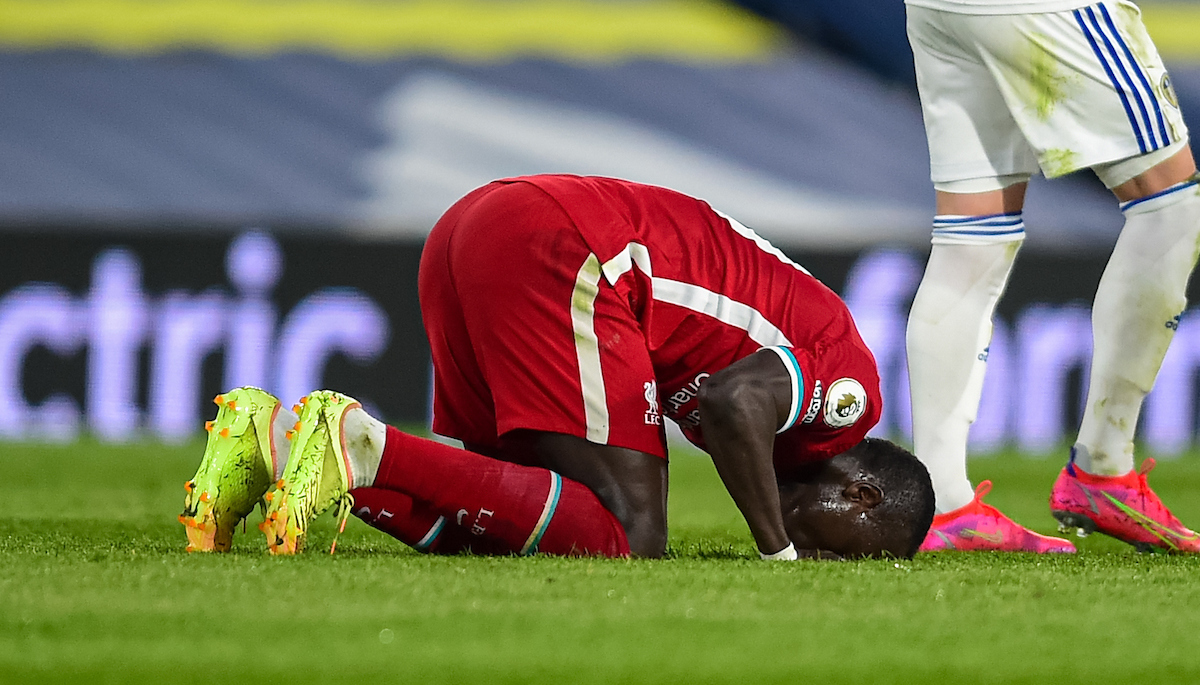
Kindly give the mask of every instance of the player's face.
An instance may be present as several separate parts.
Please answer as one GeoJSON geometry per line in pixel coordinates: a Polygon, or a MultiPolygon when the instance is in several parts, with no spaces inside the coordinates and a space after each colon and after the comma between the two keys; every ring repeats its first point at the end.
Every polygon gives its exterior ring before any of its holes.
{"type": "Polygon", "coordinates": [[[882,493],[876,486],[856,478],[829,461],[797,474],[797,480],[780,483],[780,492],[785,528],[797,550],[824,551],[842,557],[879,556],[885,552],[900,555],[905,546],[900,536],[876,520],[870,509],[882,499],[882,493]]]}

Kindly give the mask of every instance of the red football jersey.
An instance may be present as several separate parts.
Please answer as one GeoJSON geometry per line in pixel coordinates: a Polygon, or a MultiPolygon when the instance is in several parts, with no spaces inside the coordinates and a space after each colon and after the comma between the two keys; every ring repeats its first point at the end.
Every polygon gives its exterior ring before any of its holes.
{"type": "MultiPolygon", "coordinates": [[[[422,301],[462,297],[467,271],[482,279],[478,253],[455,258],[451,226],[485,221],[468,208],[493,188],[515,185],[533,186],[552,199],[561,220],[528,214],[528,206],[538,205],[539,192],[504,222],[503,208],[476,211],[492,222],[486,230],[475,230],[480,251],[515,254],[506,264],[523,257],[497,241],[497,232],[522,231],[530,252],[538,252],[542,234],[528,224],[568,222],[584,243],[577,252],[564,252],[563,276],[587,281],[587,265],[577,264],[590,251],[596,262],[594,289],[612,288],[623,315],[633,319],[624,336],[613,334],[599,341],[601,357],[609,345],[635,344],[624,339],[636,334],[653,370],[648,383],[629,383],[649,423],[655,410],[677,422],[688,439],[704,449],[696,400],[701,384],[713,374],[762,348],[775,347],[794,376],[792,416],[776,439],[775,466],[831,457],[857,444],[880,417],[881,402],[876,364],[839,296],[751,230],[699,200],[665,188],[591,176],[543,175],[497,181],[461,201],[434,230],[422,261],[422,301]],[[455,292],[439,284],[454,279],[455,292]],[[449,274],[443,275],[441,263],[450,263],[449,274]]],[[[497,398],[478,387],[488,373],[504,374],[509,367],[563,358],[558,367],[574,363],[574,357],[552,354],[560,336],[545,333],[546,360],[522,361],[539,350],[517,352],[521,330],[506,335],[503,320],[494,317],[472,329],[472,313],[449,335],[441,313],[425,311],[434,357],[434,430],[460,438],[482,433],[466,426],[472,416],[492,410],[497,434],[519,427],[574,433],[599,441],[610,441],[569,425],[569,420],[547,421],[522,415],[537,412],[539,387],[533,384],[519,397],[497,398]],[[504,348],[478,363],[463,358],[484,351],[488,344],[504,348]],[[476,336],[475,348],[455,347],[454,336],[476,336]],[[462,396],[482,397],[468,410],[462,396]],[[511,342],[498,346],[493,336],[507,336],[511,342]]],[[[491,295],[493,288],[476,287],[466,306],[480,299],[499,298],[488,307],[520,307],[519,300],[553,292],[553,273],[531,295],[491,295]]],[[[574,372],[576,390],[546,392],[566,396],[588,383],[588,372],[568,369],[563,378],[574,372]]],[[[595,378],[613,388],[621,372],[605,372],[595,378]]],[[[656,452],[627,438],[622,446],[656,452]]],[[[541,331],[523,331],[525,339],[541,331]]]]}
{"type": "Polygon", "coordinates": [[[835,293],[753,231],[712,209],[706,202],[668,189],[610,178],[546,175],[503,180],[499,183],[529,183],[544,191],[562,207],[602,266],[603,277],[626,301],[640,325],[657,380],[657,398],[664,414],[678,423],[689,440],[703,449],[697,405],[698,390],[705,379],[734,362],[767,346],[790,349],[799,368],[791,424],[776,438],[776,464],[832,457],[859,442],[880,417],[879,379],[873,356],[864,344],[843,301],[835,293]]]}

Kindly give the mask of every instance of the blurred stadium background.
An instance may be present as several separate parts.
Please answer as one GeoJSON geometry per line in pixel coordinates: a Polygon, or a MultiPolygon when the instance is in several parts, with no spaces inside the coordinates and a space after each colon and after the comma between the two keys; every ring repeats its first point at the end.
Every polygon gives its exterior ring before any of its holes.
{"type": "MultiPolygon", "coordinates": [[[[899,0],[0,0],[0,440],[69,441],[88,433],[108,442],[193,439],[217,391],[240,384],[262,385],[289,399],[324,385],[354,394],[392,422],[424,422],[428,413],[429,363],[416,297],[416,268],[423,238],[441,212],[463,193],[496,177],[542,172],[605,174],[665,185],[705,198],[769,238],[846,297],[883,369],[887,410],[878,432],[903,439],[909,428],[903,345],[904,318],[927,253],[933,195],[899,0]]],[[[1076,422],[1090,341],[1088,303],[1121,222],[1113,200],[1089,174],[1034,183],[1026,216],[1029,238],[999,317],[982,412],[971,438],[980,452],[1012,447],[1034,454],[1057,448],[1076,422]]],[[[1189,309],[1143,417],[1145,443],[1160,457],[1181,453],[1196,443],[1200,313],[1189,309]]],[[[1156,0],[1141,7],[1163,53],[1193,130],[1200,130],[1200,2],[1156,0]]]]}

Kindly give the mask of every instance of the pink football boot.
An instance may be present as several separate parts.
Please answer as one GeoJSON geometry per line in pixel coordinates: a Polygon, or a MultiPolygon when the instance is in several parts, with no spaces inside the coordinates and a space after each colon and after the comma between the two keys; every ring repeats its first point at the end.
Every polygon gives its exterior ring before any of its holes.
{"type": "Polygon", "coordinates": [[[991,481],[985,480],[977,486],[973,501],[957,509],[935,516],[931,527],[918,551],[941,551],[950,550],[973,551],[1017,551],[1041,553],[1073,553],[1077,550],[1068,540],[1041,535],[1018,524],[982,500],[992,487],[991,481]]]}
{"type": "Polygon", "coordinates": [[[1080,537],[1098,531],[1133,545],[1142,553],[1157,548],[1173,552],[1200,553],[1200,535],[1182,525],[1148,485],[1146,476],[1157,462],[1152,458],[1145,459],[1140,470],[1133,470],[1121,476],[1105,476],[1091,474],[1076,466],[1073,451],[1071,458],[1054,483],[1050,498],[1051,512],[1060,523],[1060,530],[1078,529],[1080,537]]]}

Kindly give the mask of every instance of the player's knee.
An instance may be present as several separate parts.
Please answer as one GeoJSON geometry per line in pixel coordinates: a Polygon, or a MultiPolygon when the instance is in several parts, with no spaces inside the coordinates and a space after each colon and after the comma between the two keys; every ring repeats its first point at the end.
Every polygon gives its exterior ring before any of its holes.
{"type": "Polygon", "coordinates": [[[1121,202],[1126,202],[1150,196],[1188,179],[1196,173],[1196,163],[1190,148],[1185,140],[1149,153],[1118,161],[1094,166],[1093,171],[1121,202]]]}

